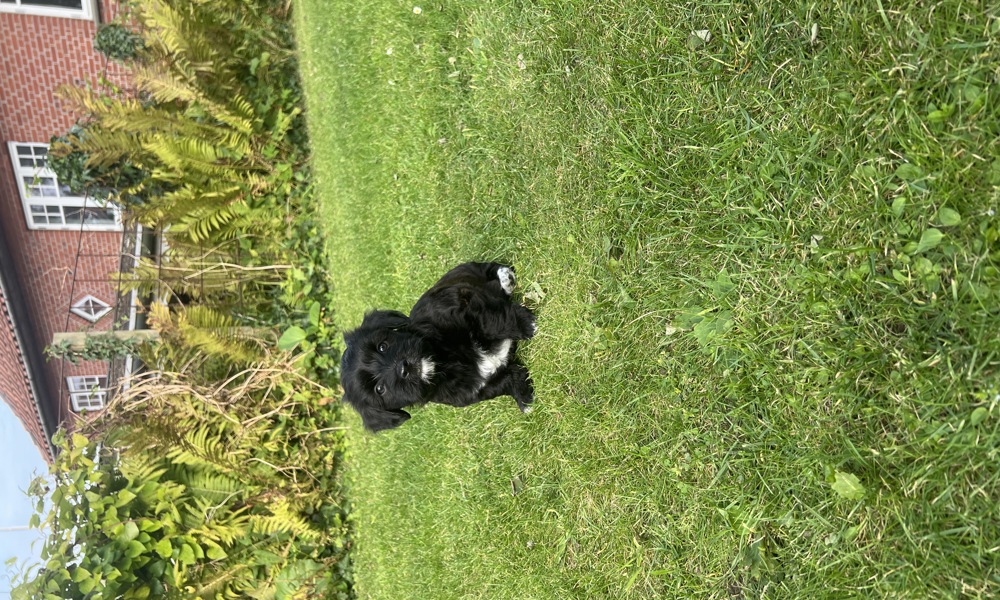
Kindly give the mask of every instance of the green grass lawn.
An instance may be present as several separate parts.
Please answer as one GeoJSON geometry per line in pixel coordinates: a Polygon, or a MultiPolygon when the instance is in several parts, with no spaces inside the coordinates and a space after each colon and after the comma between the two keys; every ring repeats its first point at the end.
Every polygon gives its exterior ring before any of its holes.
{"type": "Polygon", "coordinates": [[[296,0],[296,14],[318,195],[323,203],[339,327],[355,327],[368,307],[406,308],[448,267],[473,258],[516,264],[525,301],[539,313],[540,334],[521,350],[536,382],[536,411],[523,416],[507,398],[460,410],[428,405],[401,429],[371,437],[350,414],[355,573],[359,598],[985,598],[1000,595],[1000,240],[1000,8],[976,1],[686,2],[432,2],[296,0]]]}

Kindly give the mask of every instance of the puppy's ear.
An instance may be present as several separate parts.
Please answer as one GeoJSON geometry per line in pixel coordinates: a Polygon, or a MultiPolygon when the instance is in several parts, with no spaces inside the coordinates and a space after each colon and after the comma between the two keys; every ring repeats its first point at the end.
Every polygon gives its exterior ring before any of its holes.
{"type": "Polygon", "coordinates": [[[404,327],[409,323],[409,318],[401,312],[388,310],[375,310],[367,313],[361,325],[360,329],[388,329],[392,330],[404,327]]]}
{"type": "Polygon", "coordinates": [[[373,433],[398,427],[411,417],[406,411],[400,410],[389,410],[367,406],[363,406],[359,411],[365,427],[373,433]]]}

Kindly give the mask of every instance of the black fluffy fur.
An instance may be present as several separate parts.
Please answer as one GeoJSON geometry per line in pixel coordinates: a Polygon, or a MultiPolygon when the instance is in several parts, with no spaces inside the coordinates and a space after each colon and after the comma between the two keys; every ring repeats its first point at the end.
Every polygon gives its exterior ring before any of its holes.
{"type": "Polygon", "coordinates": [[[465,263],[449,271],[417,301],[408,317],[398,311],[378,310],[367,313],[360,327],[344,335],[347,348],[341,360],[341,382],[345,390],[344,401],[358,411],[367,429],[373,432],[398,427],[411,417],[403,408],[430,402],[462,407],[503,395],[513,396],[522,411],[526,411],[533,400],[533,390],[528,371],[516,356],[517,341],[530,339],[535,333],[535,317],[529,309],[511,300],[498,275],[502,269],[508,269],[513,284],[513,269],[497,263],[465,263]],[[481,373],[480,365],[485,354],[494,355],[494,363],[505,362],[493,372],[481,373]],[[433,373],[425,379],[421,377],[425,360],[433,363],[433,373]],[[504,354],[503,349],[508,340],[510,349],[504,354]]]}

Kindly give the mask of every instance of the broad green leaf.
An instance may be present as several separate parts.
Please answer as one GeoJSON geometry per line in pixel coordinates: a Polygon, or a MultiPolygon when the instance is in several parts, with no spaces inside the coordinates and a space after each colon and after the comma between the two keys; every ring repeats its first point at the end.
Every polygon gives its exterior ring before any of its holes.
{"type": "Polygon", "coordinates": [[[154,560],[147,564],[147,572],[155,578],[160,578],[166,571],[169,566],[170,568],[170,562],[168,558],[167,560],[154,560]]]}
{"type": "Polygon", "coordinates": [[[290,351],[296,348],[306,337],[306,333],[301,327],[293,326],[287,329],[278,340],[277,345],[280,350],[286,351],[290,351]]]}
{"type": "Polygon", "coordinates": [[[850,473],[835,471],[835,479],[831,486],[836,493],[844,498],[854,500],[859,500],[863,498],[865,493],[865,489],[856,476],[850,473]]]}
{"type": "Polygon", "coordinates": [[[142,519],[139,523],[140,530],[144,532],[153,532],[162,529],[163,523],[157,520],[148,518],[146,519],[142,519]]]}
{"type": "Polygon", "coordinates": [[[219,560],[223,559],[227,557],[227,555],[223,549],[219,545],[206,544],[207,547],[206,554],[207,557],[212,560],[219,560]]]}
{"type": "Polygon", "coordinates": [[[939,123],[948,119],[954,112],[955,106],[946,104],[939,109],[931,111],[928,115],[927,120],[932,123],[939,123]]]}
{"type": "Polygon", "coordinates": [[[970,424],[974,426],[978,425],[984,421],[988,415],[989,410],[985,407],[977,407],[972,413],[970,417],[970,424]]]}
{"type": "Polygon", "coordinates": [[[320,320],[321,306],[319,302],[313,302],[310,306],[308,319],[310,324],[315,327],[319,327],[320,320]]]}
{"type": "Polygon", "coordinates": [[[681,311],[676,318],[673,324],[677,329],[690,329],[705,319],[705,315],[714,309],[706,309],[700,306],[692,306],[681,311]]]}
{"type": "Polygon", "coordinates": [[[117,498],[115,502],[115,506],[121,507],[127,504],[133,500],[136,496],[136,494],[130,490],[126,489],[123,489],[118,492],[117,498]]]}
{"type": "Polygon", "coordinates": [[[932,249],[938,246],[945,235],[940,230],[933,228],[928,228],[923,232],[919,241],[912,249],[911,254],[918,254],[932,249]]]}
{"type": "Polygon", "coordinates": [[[921,256],[916,259],[913,264],[914,269],[918,275],[922,276],[934,273],[934,263],[925,257],[921,256]]]}
{"type": "Polygon", "coordinates": [[[169,539],[164,538],[157,543],[154,548],[155,552],[162,558],[167,559],[171,557],[173,549],[169,539]]]}
{"type": "Polygon", "coordinates": [[[938,212],[938,220],[942,226],[958,226],[961,222],[961,215],[956,211],[948,207],[942,207],[938,212]]]}
{"type": "Polygon", "coordinates": [[[906,204],[906,198],[902,196],[898,197],[892,202],[891,209],[894,215],[897,217],[901,216],[905,208],[906,204]]]}
{"type": "Polygon", "coordinates": [[[190,546],[186,544],[182,544],[180,548],[180,552],[178,558],[179,562],[183,565],[189,565],[195,563],[195,556],[194,552],[190,546]]]}
{"type": "Polygon", "coordinates": [[[123,537],[125,541],[131,541],[138,537],[139,533],[139,529],[137,524],[133,521],[129,521],[124,524],[124,528],[123,537]]]}
{"type": "Polygon", "coordinates": [[[860,531],[860,526],[855,525],[847,529],[843,536],[845,541],[849,542],[853,542],[857,538],[860,531]]]}
{"type": "Polygon", "coordinates": [[[130,558],[133,558],[137,557],[145,552],[146,548],[143,544],[136,540],[131,540],[126,548],[125,555],[130,558]]]}
{"type": "Polygon", "coordinates": [[[896,169],[895,174],[896,176],[905,181],[910,182],[916,181],[924,176],[923,170],[918,166],[911,163],[903,163],[896,169]]]}
{"type": "Polygon", "coordinates": [[[731,328],[733,324],[732,315],[731,311],[722,311],[713,315],[708,315],[694,327],[693,332],[700,345],[705,348],[716,337],[723,334],[731,328]]]}
{"type": "Polygon", "coordinates": [[[730,292],[735,288],[731,278],[726,269],[722,269],[715,280],[708,285],[718,297],[724,296],[730,292]]]}
{"type": "Polygon", "coordinates": [[[78,588],[81,593],[86,595],[90,593],[96,586],[96,581],[92,578],[88,578],[83,580],[78,583],[78,588]]]}

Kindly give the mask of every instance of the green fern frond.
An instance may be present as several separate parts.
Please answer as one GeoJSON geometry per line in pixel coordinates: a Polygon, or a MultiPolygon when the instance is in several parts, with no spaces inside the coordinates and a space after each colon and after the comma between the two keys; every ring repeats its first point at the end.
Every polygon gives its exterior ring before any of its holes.
{"type": "Polygon", "coordinates": [[[268,516],[262,515],[251,515],[250,520],[250,526],[253,533],[266,536],[273,536],[281,534],[290,534],[306,540],[314,540],[322,536],[320,532],[309,527],[308,522],[300,516],[289,513],[281,513],[268,516]]]}
{"type": "Polygon", "coordinates": [[[203,139],[187,137],[183,138],[165,138],[161,137],[147,145],[147,149],[156,156],[165,167],[180,173],[185,173],[189,170],[212,174],[218,167],[215,163],[220,155],[210,143],[203,139]]]}
{"type": "Polygon", "coordinates": [[[200,469],[188,469],[181,476],[182,480],[191,492],[211,504],[218,503],[231,504],[242,500],[246,493],[246,489],[239,479],[212,470],[200,469]]]}
{"type": "Polygon", "coordinates": [[[238,185],[218,180],[213,183],[207,182],[203,185],[199,186],[187,182],[183,187],[162,196],[162,209],[172,215],[178,221],[196,212],[214,207],[231,205],[242,197],[243,191],[238,185]]]}
{"type": "Polygon", "coordinates": [[[214,427],[209,425],[202,425],[184,433],[181,445],[168,451],[166,456],[176,464],[188,465],[201,469],[218,471],[224,473],[238,474],[241,469],[241,460],[248,452],[244,449],[232,448],[224,442],[223,434],[214,427]]]}
{"type": "Polygon", "coordinates": [[[254,589],[256,578],[253,571],[247,563],[235,562],[225,564],[224,568],[208,570],[202,578],[195,582],[189,582],[188,587],[193,590],[188,597],[195,598],[244,598],[246,593],[254,589]]]}
{"type": "Polygon", "coordinates": [[[249,507],[240,504],[241,498],[231,496],[218,500],[189,488],[189,494],[184,505],[184,519],[192,535],[205,538],[224,545],[231,545],[233,541],[248,534],[250,527],[249,507]]]}
{"type": "Polygon", "coordinates": [[[241,201],[226,205],[207,206],[183,217],[176,227],[176,233],[188,235],[192,241],[199,242],[208,239],[213,233],[221,230],[229,223],[247,212],[246,204],[241,201]]]}
{"type": "Polygon", "coordinates": [[[180,81],[170,72],[163,69],[158,65],[140,65],[133,69],[133,80],[137,86],[146,91],[156,100],[161,103],[182,102],[193,102],[200,98],[199,92],[185,81],[180,81]]]}
{"type": "Polygon", "coordinates": [[[229,240],[256,234],[273,234],[274,231],[279,230],[284,226],[288,215],[284,207],[274,206],[266,206],[259,208],[249,209],[238,215],[223,229],[219,233],[220,239],[229,240]]]}
{"type": "Polygon", "coordinates": [[[193,306],[177,311],[175,322],[178,334],[185,345],[196,348],[207,355],[221,357],[238,364],[246,364],[262,355],[262,345],[252,332],[237,325],[231,318],[220,312],[205,306],[193,306]]]}

